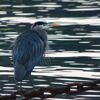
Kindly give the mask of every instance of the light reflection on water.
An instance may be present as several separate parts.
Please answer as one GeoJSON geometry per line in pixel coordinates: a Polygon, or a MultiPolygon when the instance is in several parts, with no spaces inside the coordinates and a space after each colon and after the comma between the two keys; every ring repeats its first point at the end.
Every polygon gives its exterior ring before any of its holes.
{"type": "MultiPolygon", "coordinates": [[[[12,91],[14,91],[17,89],[14,80],[14,70],[12,66],[11,57],[11,46],[13,43],[14,39],[18,36],[20,32],[24,31],[25,29],[29,29],[32,23],[39,20],[45,20],[48,22],[53,22],[57,23],[61,25],[60,27],[53,28],[48,31],[48,42],[50,46],[50,47],[46,55],[46,58],[42,61],[41,61],[39,65],[35,67],[34,71],[32,73],[32,77],[35,89],[36,88],[40,87],[55,86],[61,86],[71,82],[80,82],[92,80],[97,79],[99,79],[100,75],[100,60],[100,33],[100,2],[97,0],[87,0],[89,1],[83,0],[72,0],[74,1],[66,0],[55,0],[57,1],[50,0],[46,1],[46,2],[42,0],[33,0],[35,1],[30,0],[30,2],[25,1],[25,2],[22,0],[18,1],[16,0],[11,2],[10,0],[7,1],[4,0],[0,1],[0,10],[1,8],[0,15],[0,91],[1,95],[8,94],[12,91]],[[48,60],[50,56],[51,60],[48,60]]],[[[49,100],[73,100],[71,99],[80,100],[90,100],[94,99],[99,100],[100,98],[100,91],[94,91],[90,90],[88,91],[83,93],[75,96],[75,95],[70,96],[66,95],[59,95],[54,98],[46,99],[49,100]]],[[[23,81],[23,88],[28,90],[32,89],[32,84],[28,79],[23,81]]]]}

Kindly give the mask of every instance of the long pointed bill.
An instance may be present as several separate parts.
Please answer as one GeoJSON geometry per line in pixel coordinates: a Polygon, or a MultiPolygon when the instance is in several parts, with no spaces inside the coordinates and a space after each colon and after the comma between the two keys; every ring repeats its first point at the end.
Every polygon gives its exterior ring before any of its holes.
{"type": "Polygon", "coordinates": [[[60,24],[54,23],[50,23],[49,26],[51,27],[55,27],[60,26],[60,24]]]}

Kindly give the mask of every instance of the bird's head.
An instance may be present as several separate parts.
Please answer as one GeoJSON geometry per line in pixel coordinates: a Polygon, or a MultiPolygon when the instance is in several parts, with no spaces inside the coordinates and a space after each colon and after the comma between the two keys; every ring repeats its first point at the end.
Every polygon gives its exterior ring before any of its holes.
{"type": "Polygon", "coordinates": [[[49,23],[42,21],[37,21],[39,22],[35,22],[32,26],[31,28],[32,30],[37,27],[45,30],[49,29],[50,27],[59,26],[57,24],[53,23],[49,23]]]}

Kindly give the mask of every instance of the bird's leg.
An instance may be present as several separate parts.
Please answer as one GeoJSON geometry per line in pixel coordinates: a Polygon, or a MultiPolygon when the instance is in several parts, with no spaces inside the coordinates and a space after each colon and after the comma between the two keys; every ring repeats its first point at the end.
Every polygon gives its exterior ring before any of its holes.
{"type": "Polygon", "coordinates": [[[32,75],[30,75],[30,81],[32,85],[33,90],[34,88],[34,86],[33,83],[34,85],[32,75]]]}
{"type": "Polygon", "coordinates": [[[22,96],[25,91],[22,87],[22,81],[19,82],[19,87],[18,91],[19,91],[22,96]]]}
{"type": "Polygon", "coordinates": [[[17,90],[20,91],[22,90],[22,81],[18,82],[17,80],[14,80],[16,85],[17,90]]]}
{"type": "Polygon", "coordinates": [[[16,83],[17,89],[18,91],[22,91],[22,81],[19,82],[15,81],[16,83]]]}
{"type": "Polygon", "coordinates": [[[22,81],[20,81],[19,85],[19,89],[22,90],[22,81]]]}

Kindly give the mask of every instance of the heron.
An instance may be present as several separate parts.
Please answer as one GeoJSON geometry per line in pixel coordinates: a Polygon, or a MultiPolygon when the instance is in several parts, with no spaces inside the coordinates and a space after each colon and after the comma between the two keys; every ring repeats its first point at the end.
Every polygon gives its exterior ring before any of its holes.
{"type": "Polygon", "coordinates": [[[31,75],[31,73],[34,68],[42,58],[44,55],[47,49],[48,43],[47,33],[46,31],[49,27],[58,26],[54,23],[49,23],[42,21],[38,21],[33,24],[29,30],[27,30],[19,35],[15,40],[12,51],[12,55],[14,70],[14,78],[16,81],[20,81],[21,83],[21,81],[26,79],[27,77],[31,75]]]}

